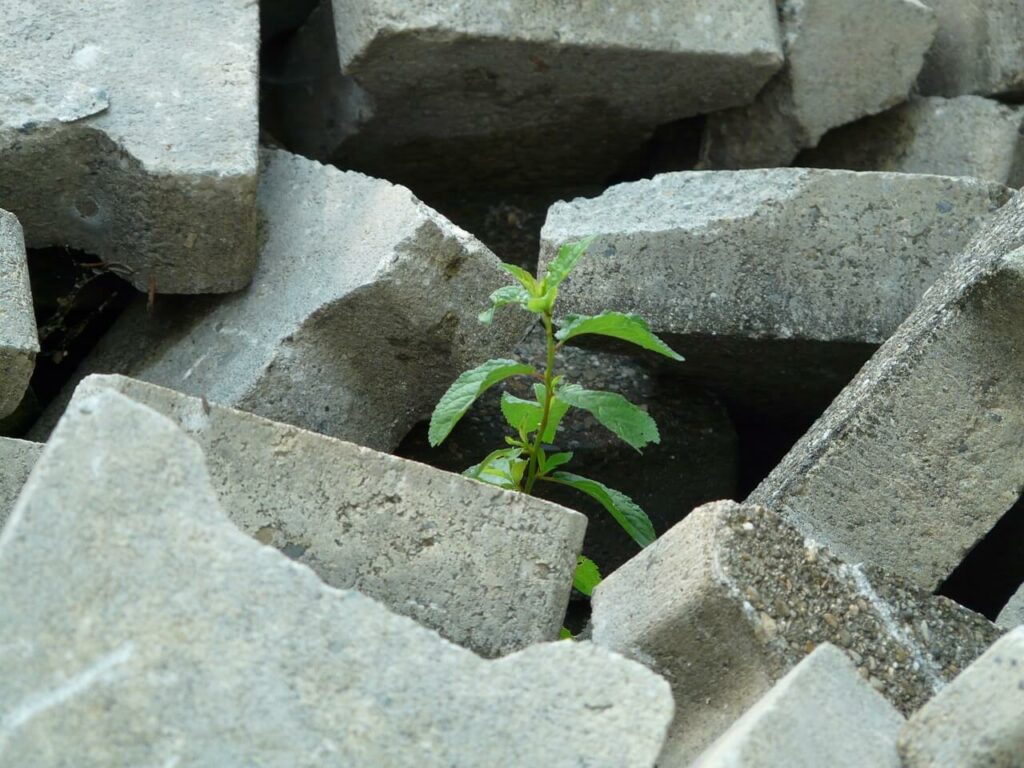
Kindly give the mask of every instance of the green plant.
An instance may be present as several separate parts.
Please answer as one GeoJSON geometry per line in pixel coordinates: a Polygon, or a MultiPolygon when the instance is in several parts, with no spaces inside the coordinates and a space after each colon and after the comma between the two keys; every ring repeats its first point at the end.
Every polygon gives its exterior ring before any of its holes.
{"type": "MultiPolygon", "coordinates": [[[[617,393],[588,390],[555,374],[556,351],[571,339],[589,334],[613,337],[681,362],[682,358],[652,332],[644,320],[633,314],[606,312],[593,316],[567,315],[556,333],[554,326],[554,307],[560,286],[590,246],[592,238],[562,246],[542,279],[515,265],[504,263],[500,266],[515,278],[516,284],[505,286],[491,293],[489,307],[480,314],[480,321],[490,325],[497,309],[512,304],[541,317],[546,337],[546,364],[542,373],[530,365],[509,359],[492,359],[460,375],[438,402],[431,419],[428,438],[432,447],[440,445],[473,404],[487,389],[512,376],[532,376],[534,400],[521,399],[506,392],[501,397],[501,411],[514,433],[505,437],[506,446],[490,453],[485,459],[463,473],[468,476],[510,490],[532,493],[538,481],[571,487],[595,499],[642,548],[653,542],[656,534],[646,513],[627,496],[598,482],[564,470],[573,453],[548,450],[562,420],[572,408],[583,409],[638,452],[646,445],[660,442],[657,426],[649,414],[617,393]]],[[[590,559],[580,557],[574,577],[574,586],[588,596],[600,580],[598,569],[590,559]]]]}

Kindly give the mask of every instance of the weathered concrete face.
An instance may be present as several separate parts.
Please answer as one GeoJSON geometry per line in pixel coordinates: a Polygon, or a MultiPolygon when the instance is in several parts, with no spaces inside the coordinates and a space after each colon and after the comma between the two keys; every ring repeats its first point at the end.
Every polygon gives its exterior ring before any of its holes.
{"type": "Polygon", "coordinates": [[[19,215],[29,246],[68,245],[95,255],[139,289],[168,293],[228,292],[245,287],[254,271],[256,252],[257,86],[258,9],[245,0],[203,0],[185,6],[152,0],[98,0],[87,3],[67,3],[62,0],[9,0],[0,7],[0,44],[9,73],[0,87],[0,206],[19,215]]]}
{"type": "Polygon", "coordinates": [[[1018,499],[1024,484],[1024,377],[1018,354],[1024,342],[1024,315],[1019,297],[1024,287],[1024,198],[1016,197],[924,296],[923,301],[749,499],[784,512],[804,533],[826,544],[847,561],[873,563],[887,567],[929,589],[935,588],[1018,499]]]}
{"type": "Polygon", "coordinates": [[[433,629],[452,641],[488,657],[506,654],[538,642],[557,639],[568,601],[574,569],[587,522],[580,514],[522,494],[511,493],[422,465],[220,406],[121,376],[90,376],[81,383],[70,406],[101,391],[116,391],[170,418],[204,450],[212,484],[226,514],[241,530],[313,569],[327,585],[341,589],[352,588],[433,629]]]}
{"type": "Polygon", "coordinates": [[[1007,629],[1011,629],[1020,625],[1024,625],[1024,584],[1015,594],[1014,594],[1000,613],[997,618],[996,623],[1000,626],[1007,629]]]}
{"type": "Polygon", "coordinates": [[[835,768],[901,768],[895,742],[905,719],[861,677],[847,656],[834,646],[826,643],[818,647],[777,683],[693,764],[693,768],[811,768],[819,766],[835,768]]]}
{"type": "Polygon", "coordinates": [[[889,111],[831,131],[815,149],[802,154],[798,161],[802,165],[863,171],[883,171],[977,177],[1016,187],[1024,186],[1024,107],[1014,107],[976,96],[962,96],[950,99],[938,97],[916,98],[889,111]]]}
{"type": "Polygon", "coordinates": [[[717,169],[759,168],[788,165],[802,148],[815,146],[827,130],[901,103],[910,92],[936,30],[935,14],[918,0],[868,0],[852,4],[830,0],[778,0],[787,63],[752,103],[708,116],[701,153],[703,167],[717,169]]]}
{"type": "Polygon", "coordinates": [[[827,641],[846,651],[872,686],[905,714],[914,711],[986,649],[1000,632],[988,621],[944,598],[936,598],[884,572],[844,564],[774,514],[760,508],[719,501],[696,510],[596,588],[593,600],[593,641],[648,665],[672,683],[677,715],[659,764],[686,766],[815,647],[827,641]]]}
{"type": "Polygon", "coordinates": [[[40,350],[22,231],[16,216],[0,209],[0,418],[7,416],[15,410],[23,397],[34,369],[36,355],[40,350]]]}
{"type": "Polygon", "coordinates": [[[661,123],[749,102],[782,62],[775,7],[771,0],[656,0],[619,7],[598,3],[568,4],[520,0],[498,3],[483,0],[448,5],[424,0],[332,0],[298,35],[295,66],[318,79],[313,88],[293,89],[285,110],[295,117],[289,138],[298,151],[379,175],[386,166],[389,178],[441,182],[451,175],[516,186],[601,180],[661,123]],[[334,38],[327,34],[332,14],[334,38]]]}
{"type": "Polygon", "coordinates": [[[967,94],[1018,96],[1024,93],[1024,47],[1020,42],[1024,37],[1024,18],[1018,0],[922,0],[936,12],[938,28],[934,43],[928,52],[918,82],[918,88],[923,95],[952,96],[967,94]]]}
{"type": "Polygon", "coordinates": [[[43,448],[43,444],[9,438],[0,437],[0,529],[1,531],[11,510],[26,480],[43,448]]]}
{"type": "Polygon", "coordinates": [[[1024,628],[1019,627],[1001,639],[908,721],[899,737],[899,751],[905,768],[1016,768],[1024,762],[1024,628]]]}
{"type": "Polygon", "coordinates": [[[326,765],[450,766],[455,765],[651,766],[673,709],[667,684],[642,667],[596,647],[570,643],[543,644],[498,661],[487,662],[356,592],[328,588],[310,571],[244,535],[222,515],[198,446],[167,419],[110,391],[77,401],[56,430],[0,538],[0,609],[5,641],[0,651],[0,758],[5,764],[38,766],[199,765],[307,768],[326,765]]]}
{"type": "MultiPolygon", "coordinates": [[[[380,449],[391,450],[417,421],[427,416],[456,375],[488,358],[506,354],[525,332],[531,318],[524,313],[506,313],[488,328],[476,320],[491,291],[509,281],[494,256],[478,241],[417,200],[407,189],[353,173],[345,173],[282,151],[266,151],[262,168],[260,202],[265,225],[259,270],[248,290],[228,297],[157,302],[151,319],[142,300],[125,312],[76,374],[121,373],[280,421],[380,449]]],[[[36,435],[59,415],[57,404],[36,435]]]]}

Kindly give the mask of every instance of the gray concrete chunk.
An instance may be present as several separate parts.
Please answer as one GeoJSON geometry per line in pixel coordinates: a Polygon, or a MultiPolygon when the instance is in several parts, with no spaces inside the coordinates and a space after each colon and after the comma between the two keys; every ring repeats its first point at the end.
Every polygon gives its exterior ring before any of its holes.
{"type": "Polygon", "coordinates": [[[1024,624],[1024,585],[1022,585],[1010,599],[998,615],[996,622],[999,626],[1007,629],[1011,629],[1024,624]]]}
{"type": "Polygon", "coordinates": [[[118,765],[319,768],[330,766],[652,766],[673,708],[667,685],[641,666],[592,646],[572,643],[542,644],[497,661],[486,661],[356,592],[325,587],[311,570],[246,537],[222,515],[198,446],[167,419],[115,393],[107,392],[76,401],[54,433],[0,537],[0,680],[0,763],[6,766],[101,768],[118,765]]]}
{"type": "Polygon", "coordinates": [[[917,98],[884,113],[829,132],[817,148],[801,155],[798,164],[818,167],[845,168],[861,171],[888,171],[974,177],[998,182],[1013,187],[1024,186],[1024,107],[1014,107],[976,96],[962,96],[950,99],[938,97],[917,98]]]}
{"type": "Polygon", "coordinates": [[[356,589],[483,656],[495,656],[558,637],[567,606],[576,558],[581,548],[586,522],[582,515],[526,495],[510,493],[420,464],[213,404],[160,387],[119,376],[89,376],[78,388],[72,403],[98,392],[114,390],[167,416],[195,440],[204,451],[212,484],[225,512],[241,530],[309,566],[331,587],[356,589]]]}
{"type": "Polygon", "coordinates": [[[815,146],[827,130],[896,105],[907,97],[922,66],[923,57],[933,39],[936,26],[933,12],[917,0],[864,0],[854,3],[831,0],[778,0],[787,63],[751,104],[709,115],[701,148],[702,167],[719,169],[787,166],[802,148],[815,146]]]}
{"type": "Polygon", "coordinates": [[[693,768],[864,768],[901,768],[895,742],[905,719],[858,674],[856,668],[842,651],[827,643],[818,647],[786,675],[695,762],[693,768]]]}
{"type": "Polygon", "coordinates": [[[258,8],[247,0],[200,0],[186,4],[147,0],[100,0],[71,4],[61,0],[6,0],[0,6],[0,54],[6,76],[0,86],[0,206],[19,215],[30,247],[65,245],[93,254],[141,290],[168,293],[226,292],[241,289],[251,279],[256,257],[257,83],[258,8]]]}
{"type": "Polygon", "coordinates": [[[36,354],[40,351],[22,230],[16,216],[0,209],[0,419],[16,410],[25,393],[34,369],[36,354]]]}
{"type": "Polygon", "coordinates": [[[1024,764],[1024,627],[1019,627],[1002,638],[909,720],[900,734],[899,749],[904,768],[1021,768],[1024,764]]]}
{"type": "Polygon", "coordinates": [[[1024,309],[1019,298],[1024,290],[1024,196],[1010,202],[925,295],[922,302],[748,500],[782,511],[806,534],[829,545],[844,560],[881,564],[929,589],[936,588],[1017,501],[1024,486],[1024,368],[1020,364],[1020,351],[1024,345],[1024,309]]]}
{"type": "Polygon", "coordinates": [[[0,437],[0,529],[2,529],[15,502],[43,447],[42,444],[10,438],[0,437]]]}
{"type": "Polygon", "coordinates": [[[598,586],[593,599],[593,642],[647,664],[673,684],[677,714],[659,765],[670,768],[687,766],[781,678],[819,644],[829,642],[847,652],[865,678],[905,715],[915,710],[985,650],[1000,633],[990,622],[944,598],[937,598],[879,570],[842,563],[824,548],[805,538],[778,515],[757,507],[718,502],[700,507],[598,586]]]}

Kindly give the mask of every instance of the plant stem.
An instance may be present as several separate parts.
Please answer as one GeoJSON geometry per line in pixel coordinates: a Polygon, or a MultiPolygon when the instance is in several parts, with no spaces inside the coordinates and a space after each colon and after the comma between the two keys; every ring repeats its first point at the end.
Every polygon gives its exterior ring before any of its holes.
{"type": "Polygon", "coordinates": [[[543,315],[546,340],[546,365],[544,377],[545,396],[543,405],[541,421],[530,454],[525,489],[525,493],[531,493],[537,478],[539,456],[543,448],[542,443],[544,434],[547,428],[553,396],[553,387],[555,355],[555,345],[552,314],[546,311],[543,315]]]}

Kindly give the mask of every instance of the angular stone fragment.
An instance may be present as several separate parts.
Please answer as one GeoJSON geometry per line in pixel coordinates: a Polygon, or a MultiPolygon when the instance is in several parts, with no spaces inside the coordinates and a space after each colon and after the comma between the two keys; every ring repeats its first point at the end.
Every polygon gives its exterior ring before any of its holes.
{"type": "Polygon", "coordinates": [[[869,682],[904,714],[914,711],[986,649],[1000,632],[988,621],[944,598],[929,595],[882,571],[843,563],[764,508],[718,502],[699,508],[602,583],[595,592],[593,602],[593,642],[645,663],[672,683],[676,699],[676,718],[659,765],[686,766],[787,672],[819,644],[829,642],[846,651],[869,682]]]}
{"type": "Polygon", "coordinates": [[[1017,196],[1008,204],[925,295],[922,302],[748,500],[781,511],[807,535],[830,546],[841,557],[851,562],[868,562],[887,567],[929,589],[935,589],[1017,501],[1024,486],[1024,367],[1019,363],[1024,340],[1024,197],[1017,196]]]}
{"type": "Polygon", "coordinates": [[[1024,584],[1011,598],[999,614],[996,621],[996,624],[1006,629],[1010,629],[1024,624],[1024,584]]]}
{"type": "Polygon", "coordinates": [[[955,96],[965,94],[1001,96],[1018,96],[1024,93],[1024,13],[1018,0],[922,0],[936,12],[938,27],[934,42],[928,52],[918,80],[918,88],[923,95],[955,96]]]}
{"type": "MultiPolygon", "coordinates": [[[[265,226],[260,264],[250,288],[229,297],[158,300],[151,318],[142,299],[126,311],[77,373],[121,373],[290,424],[384,450],[392,449],[417,421],[429,415],[436,402],[459,372],[487,359],[507,354],[532,321],[525,313],[506,312],[489,328],[476,320],[491,291],[509,281],[493,255],[482,244],[416,199],[407,189],[357,174],[342,172],[279,150],[263,153],[259,203],[265,226]]],[[[40,434],[60,414],[57,406],[35,434],[40,434]]]]}
{"type": "Polygon", "coordinates": [[[34,369],[36,355],[40,350],[22,231],[16,216],[0,209],[0,419],[15,411],[23,397],[34,369]]]}
{"type": "Polygon", "coordinates": [[[43,444],[9,438],[0,437],[0,529],[2,529],[17,498],[43,447],[43,444]]]}
{"type": "Polygon", "coordinates": [[[1014,107],[976,96],[963,96],[949,99],[939,97],[915,98],[882,114],[830,131],[816,149],[802,154],[798,164],[818,167],[841,168],[862,171],[888,171],[976,177],[1016,187],[1024,186],[1024,107],[1014,107]]]}
{"type": "Polygon", "coordinates": [[[918,0],[864,0],[854,3],[831,0],[778,0],[787,63],[751,104],[708,116],[701,152],[703,167],[719,169],[787,166],[802,148],[815,146],[827,130],[898,104],[909,94],[935,32],[934,13],[918,0]]]}
{"type": "Polygon", "coordinates": [[[224,511],[241,530],[313,569],[327,585],[343,589],[353,588],[484,656],[496,656],[558,637],[586,524],[582,515],[526,495],[510,493],[419,464],[213,404],[160,387],[119,376],[89,376],[79,386],[71,403],[99,392],[114,390],[172,419],[204,449],[212,483],[224,511]]]}
{"type": "Polygon", "coordinates": [[[29,246],[67,245],[95,255],[139,289],[169,294],[237,291],[250,281],[256,258],[257,82],[258,11],[255,3],[242,0],[180,4],[151,0],[99,0],[73,4],[60,0],[5,0],[0,6],[0,43],[6,75],[0,88],[0,206],[19,215],[29,246]]]}
{"type": "Polygon", "coordinates": [[[1024,627],[1019,627],[1002,638],[919,711],[905,724],[899,739],[899,751],[905,768],[1021,768],[1024,764],[1024,627]]]}
{"type": "Polygon", "coordinates": [[[693,764],[693,768],[864,768],[900,768],[895,742],[905,719],[860,676],[848,657],[834,646],[826,643],[818,647],[795,667],[749,710],[693,764]]]}
{"type": "Polygon", "coordinates": [[[444,4],[423,0],[326,0],[294,41],[293,78],[302,84],[283,88],[283,113],[289,124],[289,144],[301,153],[407,183],[457,184],[468,179],[512,188],[603,179],[661,123],[749,102],[782,63],[775,7],[765,0],[654,0],[617,7],[602,3],[569,4],[518,0],[504,4],[483,0],[444,4]]]}
{"type": "Polygon", "coordinates": [[[77,400],[50,440],[0,539],[0,680],[0,763],[13,766],[95,768],[126,765],[318,768],[322,766],[450,766],[454,765],[651,766],[673,709],[667,685],[647,670],[599,648],[573,643],[542,644],[497,661],[485,661],[358,593],[328,588],[310,571],[240,533],[221,513],[198,447],[167,419],[113,392],[77,400]]]}

